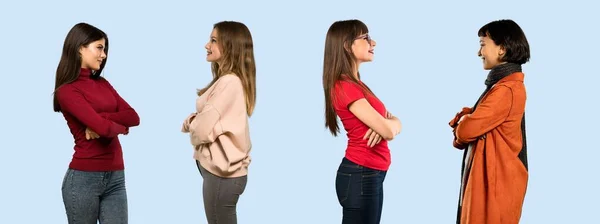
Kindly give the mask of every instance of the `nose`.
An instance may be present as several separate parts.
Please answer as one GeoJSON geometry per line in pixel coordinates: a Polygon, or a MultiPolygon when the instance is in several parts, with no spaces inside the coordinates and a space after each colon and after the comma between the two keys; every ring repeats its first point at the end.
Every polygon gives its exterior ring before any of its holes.
{"type": "Polygon", "coordinates": [[[376,45],[376,41],[372,39],[371,38],[370,45],[373,47],[377,46],[376,45]]]}
{"type": "Polygon", "coordinates": [[[101,57],[102,59],[106,59],[107,55],[106,56],[106,52],[102,51],[101,57]]]}
{"type": "Polygon", "coordinates": [[[477,56],[480,57],[482,56],[481,51],[483,49],[480,48],[477,52],[477,56]]]}
{"type": "Polygon", "coordinates": [[[208,50],[209,50],[209,42],[205,45],[205,49],[208,50]]]}

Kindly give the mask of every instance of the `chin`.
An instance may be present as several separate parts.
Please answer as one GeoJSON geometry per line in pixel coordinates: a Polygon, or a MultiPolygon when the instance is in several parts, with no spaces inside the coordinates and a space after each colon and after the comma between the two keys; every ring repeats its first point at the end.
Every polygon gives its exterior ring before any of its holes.
{"type": "Polygon", "coordinates": [[[488,65],[490,64],[484,63],[483,64],[483,69],[485,70],[489,70],[493,68],[493,66],[488,65]]]}

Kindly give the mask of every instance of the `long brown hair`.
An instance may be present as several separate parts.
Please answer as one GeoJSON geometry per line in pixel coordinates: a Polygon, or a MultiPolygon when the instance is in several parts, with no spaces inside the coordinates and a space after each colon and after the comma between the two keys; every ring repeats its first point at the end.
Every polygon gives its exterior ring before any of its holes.
{"type": "Polygon", "coordinates": [[[352,51],[352,44],[356,37],[363,34],[368,33],[368,29],[366,25],[359,20],[346,20],[335,22],[331,25],[327,33],[325,44],[323,71],[323,83],[325,103],[325,126],[329,129],[333,136],[337,136],[339,132],[339,128],[335,111],[333,106],[333,102],[336,97],[332,90],[333,90],[337,82],[343,79],[358,85],[367,93],[371,93],[370,89],[359,83],[360,75],[358,72],[358,78],[353,76],[356,65],[356,59],[352,51]]]}
{"type": "Polygon", "coordinates": [[[213,75],[213,79],[205,88],[198,90],[197,94],[200,96],[208,90],[221,76],[233,73],[240,78],[245,92],[247,114],[251,116],[255,107],[256,99],[256,69],[253,48],[253,43],[251,34],[247,26],[242,23],[233,21],[223,21],[215,24],[213,28],[217,31],[217,42],[221,55],[220,63],[212,62],[211,69],[213,75]]]}
{"type": "MultiPolygon", "coordinates": [[[[68,33],[64,41],[61,58],[56,71],[55,87],[53,94],[53,108],[55,112],[60,112],[61,110],[56,94],[56,90],[65,84],[75,81],[79,77],[82,60],[79,51],[81,47],[86,47],[91,43],[103,39],[105,40],[105,46],[104,51],[108,56],[109,42],[107,35],[101,30],[87,23],[79,23],[74,25],[68,33]]],[[[99,70],[93,71],[92,78],[99,78],[100,75],[107,62],[107,56],[101,63],[99,70]]]]}

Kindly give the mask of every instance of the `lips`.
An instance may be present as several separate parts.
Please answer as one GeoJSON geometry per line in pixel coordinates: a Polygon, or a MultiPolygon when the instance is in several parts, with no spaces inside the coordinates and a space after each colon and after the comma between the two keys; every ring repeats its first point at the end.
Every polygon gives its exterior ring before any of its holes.
{"type": "Polygon", "coordinates": [[[374,50],[370,50],[368,51],[370,54],[374,54],[374,50]]]}

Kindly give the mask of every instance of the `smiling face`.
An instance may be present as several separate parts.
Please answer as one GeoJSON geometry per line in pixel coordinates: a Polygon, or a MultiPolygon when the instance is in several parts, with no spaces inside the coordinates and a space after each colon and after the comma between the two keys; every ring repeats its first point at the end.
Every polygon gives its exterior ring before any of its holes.
{"type": "Polygon", "coordinates": [[[506,51],[500,46],[495,44],[493,40],[487,36],[480,37],[480,48],[478,52],[478,56],[482,59],[484,69],[489,70],[498,65],[502,63],[502,58],[506,51]]]}
{"type": "Polygon", "coordinates": [[[106,42],[105,44],[105,39],[100,39],[80,48],[79,52],[81,56],[81,68],[91,69],[96,71],[100,69],[102,63],[107,57],[105,50],[106,42]]]}
{"type": "Polygon", "coordinates": [[[206,60],[209,62],[218,62],[221,58],[221,52],[218,41],[218,33],[216,29],[213,29],[210,36],[209,42],[205,45],[205,49],[207,50],[207,55],[206,60]]]}
{"type": "Polygon", "coordinates": [[[367,33],[368,34],[363,34],[358,36],[354,41],[352,45],[352,51],[357,61],[357,64],[364,62],[369,62],[373,60],[374,54],[374,47],[376,46],[376,42],[370,38],[369,34],[367,33]]]}

